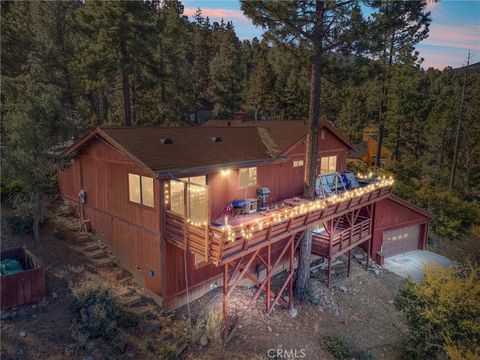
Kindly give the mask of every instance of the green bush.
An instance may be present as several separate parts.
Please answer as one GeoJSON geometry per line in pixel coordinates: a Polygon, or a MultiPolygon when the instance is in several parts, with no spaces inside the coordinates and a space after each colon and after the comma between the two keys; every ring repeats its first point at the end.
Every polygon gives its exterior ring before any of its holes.
{"type": "Polygon", "coordinates": [[[350,346],[344,338],[339,336],[334,335],[325,336],[322,340],[322,343],[327,350],[337,359],[346,359],[352,355],[352,351],[350,346]]]}
{"type": "Polygon", "coordinates": [[[445,269],[438,267],[426,269],[424,282],[417,284],[408,280],[404,282],[395,300],[396,307],[405,314],[410,330],[410,335],[403,349],[403,356],[408,359],[436,359],[440,358],[461,359],[480,357],[480,283],[479,278],[480,272],[478,266],[460,270],[456,269],[445,269]]]}
{"type": "Polygon", "coordinates": [[[14,214],[10,214],[6,216],[6,218],[7,226],[13,234],[20,235],[25,235],[30,233],[31,232],[32,222],[32,218],[28,217],[29,216],[25,217],[18,215],[14,214]]]}
{"type": "Polygon", "coordinates": [[[118,307],[111,294],[110,289],[103,287],[95,281],[86,281],[71,289],[71,303],[73,307],[79,314],[82,326],[88,333],[92,337],[97,337],[110,338],[114,335],[114,331],[120,312],[118,307]]]}

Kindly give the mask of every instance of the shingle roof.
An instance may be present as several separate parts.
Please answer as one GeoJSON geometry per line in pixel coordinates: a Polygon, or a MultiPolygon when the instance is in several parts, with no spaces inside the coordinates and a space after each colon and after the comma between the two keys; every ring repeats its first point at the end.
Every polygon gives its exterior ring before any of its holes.
{"type": "MultiPolygon", "coordinates": [[[[259,127],[267,129],[270,135],[274,141],[281,153],[287,150],[307,135],[307,126],[302,120],[265,120],[253,122],[249,121],[242,122],[240,121],[218,120],[209,120],[202,125],[202,127],[259,127]]],[[[355,150],[337,131],[333,126],[326,122],[322,122],[319,127],[325,127],[329,130],[349,147],[353,150],[355,150]]]]}
{"type": "Polygon", "coordinates": [[[84,136],[65,152],[69,153],[77,149],[93,137],[100,137],[146,166],[156,172],[166,171],[225,164],[231,163],[263,161],[274,160],[259,134],[258,129],[253,127],[235,128],[220,127],[216,128],[200,127],[183,128],[148,126],[139,126],[137,127],[105,127],[97,128],[84,136]],[[162,139],[171,139],[172,144],[162,144],[162,139]],[[215,143],[215,138],[222,140],[215,143]]]}

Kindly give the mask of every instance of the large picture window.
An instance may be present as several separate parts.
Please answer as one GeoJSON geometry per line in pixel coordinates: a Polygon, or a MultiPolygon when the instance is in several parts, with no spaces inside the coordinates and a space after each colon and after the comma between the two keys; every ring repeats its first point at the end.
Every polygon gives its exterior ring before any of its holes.
{"type": "Polygon", "coordinates": [[[154,207],[154,191],[153,178],[149,177],[141,176],[136,174],[132,174],[128,173],[129,189],[129,201],[151,207],[154,207]]]}
{"type": "Polygon", "coordinates": [[[322,157],[320,163],[320,173],[321,175],[325,174],[334,173],[336,172],[337,164],[337,156],[331,156],[327,157],[322,157]]]}
{"type": "Polygon", "coordinates": [[[257,168],[255,167],[251,167],[249,168],[243,168],[239,170],[239,187],[244,187],[256,185],[257,181],[257,168]]]}

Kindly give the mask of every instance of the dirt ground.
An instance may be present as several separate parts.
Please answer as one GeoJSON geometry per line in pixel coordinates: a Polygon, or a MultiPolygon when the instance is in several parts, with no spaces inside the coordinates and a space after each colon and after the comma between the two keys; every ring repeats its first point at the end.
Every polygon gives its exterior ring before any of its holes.
{"type": "MultiPolygon", "coordinates": [[[[200,320],[208,311],[221,309],[221,294],[211,292],[190,305],[192,326],[188,326],[188,312],[186,307],[165,315],[143,292],[143,304],[148,307],[151,317],[143,318],[137,326],[116,329],[120,336],[112,340],[90,339],[82,346],[78,346],[78,338],[75,334],[74,326],[79,317],[72,309],[69,302],[70,291],[69,284],[88,279],[94,279],[112,288],[117,293],[130,289],[141,293],[141,288],[133,283],[119,283],[118,278],[118,269],[114,266],[101,267],[94,264],[75,248],[78,233],[65,225],[62,218],[47,222],[42,229],[42,243],[35,244],[29,236],[11,235],[3,219],[6,212],[3,207],[2,216],[2,247],[26,245],[46,267],[47,297],[44,301],[3,312],[1,324],[1,359],[161,359],[162,355],[152,352],[152,343],[158,346],[169,344],[181,350],[181,359],[266,359],[278,349],[295,350],[300,359],[334,359],[322,346],[322,337],[326,335],[339,335],[344,337],[356,354],[364,350],[376,359],[394,359],[397,347],[406,333],[404,319],[395,309],[393,303],[394,296],[401,282],[400,277],[380,269],[379,275],[372,271],[366,272],[357,261],[353,262],[351,277],[346,277],[346,260],[334,267],[333,288],[328,290],[324,281],[324,271],[319,269],[314,272],[308,301],[293,304],[299,314],[293,319],[285,309],[277,307],[269,317],[264,312],[264,298],[260,297],[233,338],[226,346],[210,344],[203,347],[191,336],[200,320]],[[61,240],[54,236],[54,229],[62,229],[65,235],[61,240]]],[[[253,295],[253,289],[241,289],[235,293],[233,308],[239,310],[253,295]]]]}

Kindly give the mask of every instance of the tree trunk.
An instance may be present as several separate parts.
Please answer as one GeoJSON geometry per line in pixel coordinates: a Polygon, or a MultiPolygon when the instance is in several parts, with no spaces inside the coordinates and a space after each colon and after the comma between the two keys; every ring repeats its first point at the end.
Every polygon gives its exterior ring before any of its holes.
{"type": "Polygon", "coordinates": [[[459,142],[461,127],[461,123],[463,119],[463,114],[465,95],[466,84],[468,76],[468,69],[470,58],[470,51],[467,58],[467,65],[465,69],[464,77],[463,81],[461,99],[460,107],[460,111],[456,128],[455,140],[454,153],[452,162],[452,166],[450,179],[449,184],[449,190],[452,190],[454,186],[457,167],[458,156],[459,150],[459,142]]]}
{"type": "MultiPolygon", "coordinates": [[[[304,196],[308,199],[314,199],[315,195],[315,186],[317,170],[318,136],[320,116],[321,70],[323,49],[322,48],[322,31],[324,16],[324,6],[323,1],[317,1],[316,6],[316,22],[313,41],[314,55],[311,70],[311,79],[310,102],[306,151],[304,182],[304,196]]],[[[310,275],[310,260],[312,241],[312,230],[307,228],[301,241],[299,258],[298,263],[297,276],[295,284],[295,295],[299,300],[303,300],[307,294],[310,275]]]]}
{"type": "Polygon", "coordinates": [[[120,42],[120,48],[122,68],[121,72],[122,72],[123,101],[124,107],[124,120],[125,126],[132,126],[131,113],[130,85],[129,77],[129,73],[127,68],[129,60],[128,59],[128,52],[127,47],[126,40],[125,36],[122,36],[120,42]]]}
{"type": "Polygon", "coordinates": [[[42,195],[37,195],[35,212],[34,214],[32,227],[34,240],[37,242],[40,242],[40,232],[39,228],[40,226],[40,222],[43,216],[44,206],[44,200],[42,195]]]}
{"type": "Polygon", "coordinates": [[[387,108],[386,104],[390,82],[390,70],[393,62],[393,58],[395,35],[395,30],[393,30],[391,36],[389,57],[388,66],[386,70],[386,79],[383,81],[382,88],[381,100],[379,116],[379,125],[377,147],[376,151],[376,155],[375,166],[380,167],[381,165],[381,155],[383,143],[385,126],[385,119],[384,119],[387,108]]]}

